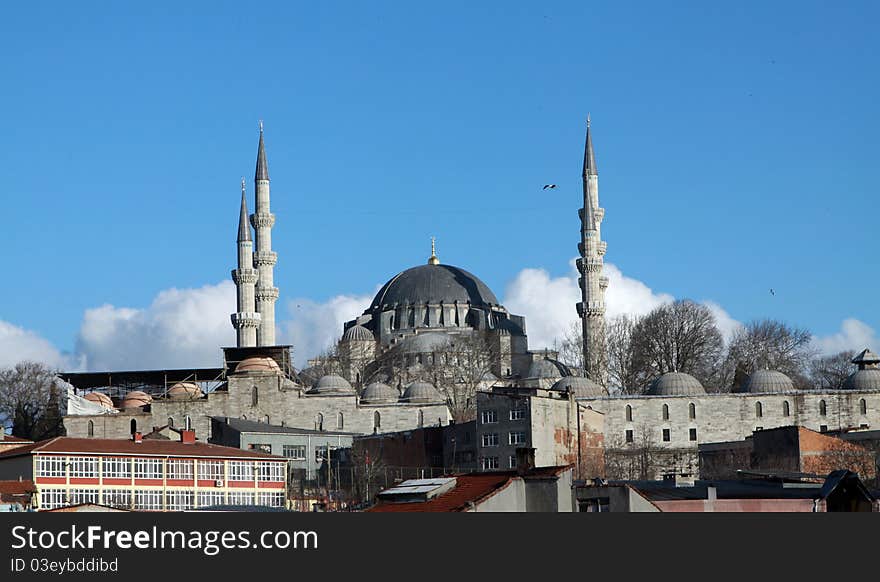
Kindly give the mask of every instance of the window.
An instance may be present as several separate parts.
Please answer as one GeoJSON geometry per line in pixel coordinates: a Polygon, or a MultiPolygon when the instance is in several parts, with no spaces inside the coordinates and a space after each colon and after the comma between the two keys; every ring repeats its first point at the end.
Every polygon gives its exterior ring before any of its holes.
{"type": "Polygon", "coordinates": [[[424,411],[420,410],[419,410],[417,414],[417,426],[419,427],[423,427],[424,425],[424,411]]]}
{"type": "Polygon", "coordinates": [[[37,459],[37,477],[66,477],[66,461],[65,457],[58,457],[44,456],[40,455],[37,459]]]}
{"type": "Polygon", "coordinates": [[[374,431],[376,431],[381,428],[381,415],[378,411],[374,411],[374,421],[373,423],[374,431]]]}
{"type": "Polygon", "coordinates": [[[526,413],[525,409],[518,408],[509,411],[509,420],[513,421],[516,420],[521,420],[526,417],[526,413]]]}
{"type": "Polygon", "coordinates": [[[248,450],[256,451],[271,454],[271,445],[266,443],[253,443],[248,445],[248,450]]]}
{"type": "Polygon", "coordinates": [[[166,495],[167,510],[172,511],[180,511],[192,509],[194,506],[194,492],[190,490],[178,491],[180,490],[175,490],[171,491],[168,491],[166,495]]]}
{"type": "Polygon", "coordinates": [[[499,457],[481,457],[481,469],[485,470],[499,469],[499,457]]]}
{"type": "Polygon", "coordinates": [[[284,482],[286,478],[285,471],[285,463],[281,462],[267,461],[262,461],[257,463],[256,467],[259,481],[266,482],[284,482]]]}
{"type": "Polygon", "coordinates": [[[98,457],[70,457],[70,478],[98,478],[98,457]]]}
{"type": "Polygon", "coordinates": [[[337,413],[337,429],[341,430],[342,429],[344,428],[344,416],[342,412],[337,413]]]}
{"type": "Polygon", "coordinates": [[[229,461],[229,481],[254,481],[254,463],[250,461],[229,461]]]}
{"type": "Polygon", "coordinates": [[[790,406],[788,401],[784,401],[782,409],[783,409],[783,416],[787,417],[790,416],[790,406]]]}
{"type": "Polygon", "coordinates": [[[514,445],[526,444],[526,433],[521,431],[516,432],[509,432],[509,443],[507,444],[514,445]]]}
{"type": "Polygon", "coordinates": [[[99,504],[99,489],[71,489],[70,494],[70,501],[71,505],[88,504],[99,504]]]}
{"type": "Polygon", "coordinates": [[[199,460],[197,464],[198,476],[199,480],[208,480],[215,481],[224,479],[224,465],[223,461],[207,461],[199,460]]]}
{"type": "Polygon", "coordinates": [[[601,497],[599,498],[587,499],[578,501],[578,512],[610,512],[610,497],[601,497]]]}
{"type": "Polygon", "coordinates": [[[252,394],[251,392],[252,400],[252,407],[256,407],[259,403],[259,398],[258,389],[255,385],[252,389],[252,394]]]}
{"type": "Polygon", "coordinates": [[[631,405],[626,405],[625,412],[625,418],[627,422],[632,422],[633,418],[632,409],[631,405]]]}
{"type": "Polygon", "coordinates": [[[695,404],[693,403],[689,403],[688,410],[689,408],[689,418],[691,419],[695,419],[696,417],[696,413],[695,404]]]}
{"type": "Polygon", "coordinates": [[[284,493],[282,492],[272,491],[274,492],[261,492],[257,494],[256,500],[256,504],[259,505],[271,507],[284,507],[284,493]]]}
{"type": "Polygon", "coordinates": [[[135,479],[162,479],[164,474],[163,467],[163,463],[161,459],[135,459],[135,479]]]}
{"type": "Polygon", "coordinates": [[[662,407],[662,419],[665,420],[669,420],[669,408],[667,404],[663,404],[662,407]]]}
{"type": "Polygon", "coordinates": [[[134,418],[130,422],[130,432],[133,436],[137,431],[137,422],[134,418]]]}
{"type": "Polygon", "coordinates": [[[481,412],[481,424],[493,424],[498,422],[497,411],[493,410],[485,410],[481,412]]]}
{"type": "Polygon", "coordinates": [[[44,510],[53,509],[67,505],[67,497],[65,489],[43,489],[40,493],[40,508],[44,510]]]}
{"type": "Polygon", "coordinates": [[[104,478],[117,479],[129,479],[132,477],[131,466],[131,458],[105,457],[102,461],[102,473],[104,478]]]}
{"type": "Polygon", "coordinates": [[[230,491],[228,497],[228,503],[231,505],[254,505],[255,499],[254,493],[248,492],[230,491]]]}
{"type": "Polygon", "coordinates": [[[282,449],[282,453],[285,457],[296,460],[305,460],[306,456],[306,447],[303,445],[283,445],[282,449]]]}
{"type": "Polygon", "coordinates": [[[128,509],[131,507],[132,491],[125,489],[105,489],[102,493],[102,503],[107,506],[128,509]]]}
{"type": "Polygon", "coordinates": [[[89,437],[93,437],[94,435],[94,422],[91,420],[88,421],[87,432],[87,436],[89,437]]]}
{"type": "Polygon", "coordinates": [[[499,445],[499,439],[497,433],[491,433],[489,434],[483,434],[481,438],[482,446],[485,447],[494,447],[499,445]]]}
{"type": "Polygon", "coordinates": [[[820,400],[819,405],[819,414],[822,416],[826,416],[827,410],[826,403],[824,400],[820,400]]]}
{"type": "Polygon", "coordinates": [[[316,417],[315,424],[315,429],[319,431],[323,431],[323,424],[324,418],[322,413],[318,413],[316,417]]]}
{"type": "Polygon", "coordinates": [[[827,432],[828,428],[827,425],[820,425],[820,432],[827,432]]]}
{"type": "Polygon", "coordinates": [[[197,497],[198,507],[204,507],[225,505],[225,492],[213,490],[215,491],[202,491],[198,492],[197,497]]]}
{"type": "Polygon", "coordinates": [[[168,479],[189,480],[194,480],[194,464],[192,459],[173,459],[168,461],[167,469],[168,467],[168,479]]]}
{"type": "Polygon", "coordinates": [[[756,418],[762,418],[763,416],[763,407],[761,402],[757,401],[755,404],[755,412],[756,418]]]}
{"type": "Polygon", "coordinates": [[[328,446],[326,445],[315,446],[315,461],[319,463],[327,460],[328,452],[328,446]]]}
{"type": "Polygon", "coordinates": [[[671,438],[670,429],[667,428],[662,430],[662,440],[665,442],[669,442],[671,438]]]}
{"type": "Polygon", "coordinates": [[[696,441],[697,439],[697,429],[695,428],[690,428],[689,431],[689,440],[692,441],[696,441]]]}
{"type": "Polygon", "coordinates": [[[625,442],[629,443],[633,443],[634,439],[633,430],[629,429],[625,431],[625,442]]]}
{"type": "Polygon", "coordinates": [[[163,509],[162,496],[162,490],[145,490],[139,489],[134,491],[134,503],[135,509],[145,511],[154,511],[163,509]]]}
{"type": "Polygon", "coordinates": [[[859,428],[862,429],[868,429],[869,427],[869,425],[867,424],[860,424],[859,428]]]}
{"type": "Polygon", "coordinates": [[[860,414],[864,415],[867,414],[867,409],[866,400],[863,398],[859,400],[860,414]]]}
{"type": "Polygon", "coordinates": [[[173,417],[169,417],[167,422],[167,426],[170,428],[173,428],[174,426],[174,421],[173,417]]]}
{"type": "Polygon", "coordinates": [[[517,468],[518,466],[516,455],[510,455],[509,458],[509,468],[517,468]]]}

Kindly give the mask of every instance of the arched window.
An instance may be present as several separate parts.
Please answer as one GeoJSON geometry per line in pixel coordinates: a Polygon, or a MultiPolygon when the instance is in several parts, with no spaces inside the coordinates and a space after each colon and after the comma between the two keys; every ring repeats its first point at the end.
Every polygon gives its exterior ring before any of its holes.
{"type": "Polygon", "coordinates": [[[662,409],[662,419],[665,420],[669,420],[669,408],[667,404],[663,404],[662,409]]]}
{"type": "Polygon", "coordinates": [[[625,412],[625,418],[627,422],[632,422],[633,415],[632,414],[632,409],[631,405],[626,405],[625,412]]]}
{"type": "Polygon", "coordinates": [[[270,424],[270,419],[269,415],[267,415],[264,417],[264,421],[266,424],[270,424]]]}
{"type": "Polygon", "coordinates": [[[859,402],[860,410],[860,414],[864,415],[867,414],[867,408],[866,401],[863,397],[859,402]]]}
{"type": "Polygon", "coordinates": [[[94,422],[90,419],[88,422],[88,429],[87,427],[88,433],[88,437],[93,437],[94,435],[94,422]]]}
{"type": "Polygon", "coordinates": [[[380,427],[381,429],[381,416],[379,412],[375,410],[374,415],[374,431],[377,431],[380,427]]]}
{"type": "Polygon", "coordinates": [[[819,405],[819,414],[822,416],[826,416],[827,412],[827,408],[826,403],[824,400],[820,400],[819,405]]]}
{"type": "Polygon", "coordinates": [[[763,407],[761,402],[757,401],[755,404],[755,412],[756,418],[762,418],[763,414],[763,407]]]}
{"type": "Polygon", "coordinates": [[[173,428],[174,426],[174,422],[173,417],[169,417],[167,423],[167,424],[169,428],[173,428]]]}
{"type": "Polygon", "coordinates": [[[790,416],[790,406],[788,401],[784,401],[783,404],[782,411],[783,409],[783,416],[787,417],[790,416]]]}
{"type": "Polygon", "coordinates": [[[259,401],[258,389],[255,385],[252,389],[252,406],[256,407],[258,405],[259,401]]]}
{"type": "Polygon", "coordinates": [[[323,426],[324,418],[322,413],[318,413],[316,417],[315,424],[315,426],[316,430],[323,431],[323,426]]]}
{"type": "Polygon", "coordinates": [[[130,431],[133,436],[137,431],[137,423],[136,419],[132,419],[130,422],[130,431]]]}
{"type": "Polygon", "coordinates": [[[340,412],[337,415],[337,429],[343,429],[344,427],[344,419],[343,414],[344,413],[340,412]]]}
{"type": "Polygon", "coordinates": [[[424,425],[424,412],[421,410],[419,410],[417,416],[417,426],[419,427],[423,427],[424,425]]]}
{"type": "Polygon", "coordinates": [[[695,419],[696,417],[696,413],[695,404],[693,403],[689,403],[688,410],[689,408],[689,418],[691,419],[695,419]]]}

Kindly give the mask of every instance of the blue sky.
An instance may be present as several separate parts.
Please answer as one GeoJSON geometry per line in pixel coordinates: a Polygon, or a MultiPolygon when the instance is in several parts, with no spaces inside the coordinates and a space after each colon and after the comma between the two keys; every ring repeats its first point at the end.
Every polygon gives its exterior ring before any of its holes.
{"type": "Polygon", "coordinates": [[[198,288],[227,280],[234,261],[239,179],[246,175],[251,195],[259,118],[265,120],[276,226],[273,236],[282,303],[307,299],[321,305],[340,295],[367,296],[394,273],[427,259],[430,235],[437,236],[440,260],[469,269],[504,298],[522,269],[543,268],[551,278],[568,276],[578,237],[579,180],[585,115],[592,114],[609,262],[658,293],[715,302],[739,322],[769,316],[807,327],[820,336],[834,334],[849,317],[878,330],[876,168],[880,127],[876,2],[714,3],[457,2],[195,3],[21,3],[5,6],[0,65],[0,178],[6,215],[3,253],[7,284],[0,286],[0,320],[74,352],[87,310],[105,305],[145,310],[164,290],[198,288]]]}

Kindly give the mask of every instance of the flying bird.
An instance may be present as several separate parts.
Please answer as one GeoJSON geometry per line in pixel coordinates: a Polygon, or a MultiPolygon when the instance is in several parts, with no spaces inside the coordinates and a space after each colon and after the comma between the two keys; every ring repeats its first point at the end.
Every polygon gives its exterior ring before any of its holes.
{"type": "Polygon", "coordinates": [[[558,185],[554,184],[547,184],[543,186],[543,190],[550,189],[556,189],[558,185]]]}
{"type": "Polygon", "coordinates": [[[771,295],[775,296],[775,292],[774,289],[770,288],[772,289],[769,290],[771,295]]]}

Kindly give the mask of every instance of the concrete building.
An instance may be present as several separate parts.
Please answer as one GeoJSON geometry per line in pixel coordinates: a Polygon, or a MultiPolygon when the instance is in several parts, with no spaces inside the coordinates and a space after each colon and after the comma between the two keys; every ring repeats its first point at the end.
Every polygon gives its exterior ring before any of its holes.
{"type": "Polygon", "coordinates": [[[33,482],[36,490],[34,504],[39,511],[86,503],[144,511],[180,511],[214,505],[263,505],[283,508],[287,497],[286,460],[276,456],[197,442],[193,431],[183,430],[180,441],[143,440],[138,432],[132,440],[91,439],[59,437],[0,453],[0,479],[20,479],[33,482]]]}

